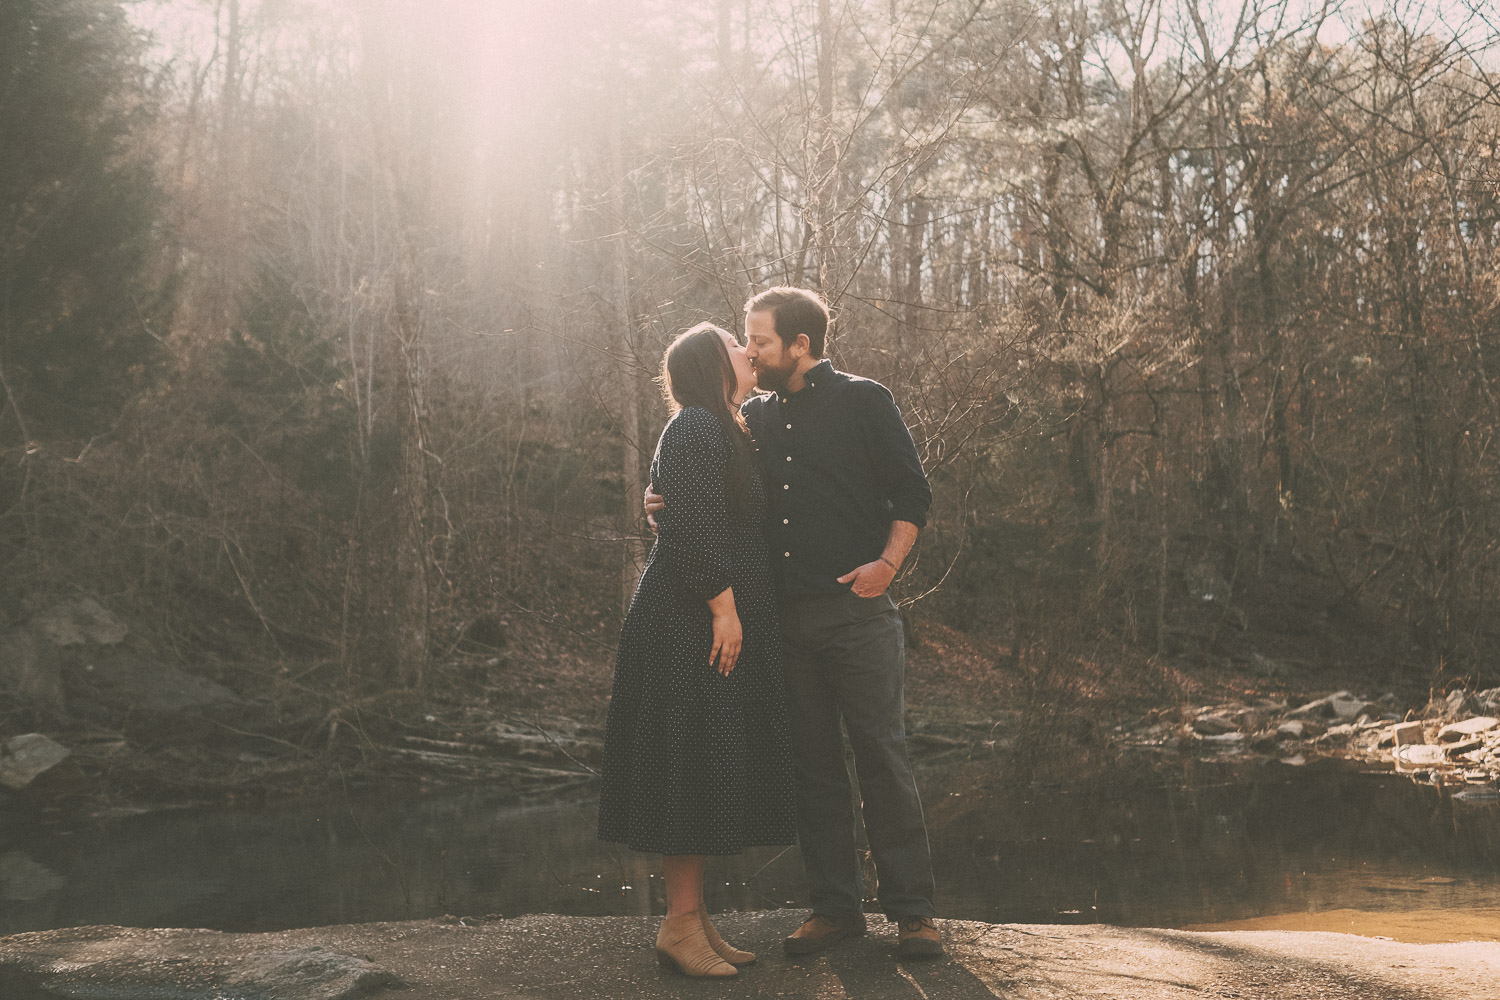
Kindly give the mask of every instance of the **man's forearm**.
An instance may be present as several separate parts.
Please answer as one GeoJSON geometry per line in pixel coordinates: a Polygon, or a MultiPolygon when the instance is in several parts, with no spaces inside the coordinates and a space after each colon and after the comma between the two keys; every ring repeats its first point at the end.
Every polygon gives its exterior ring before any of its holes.
{"type": "Polygon", "coordinates": [[[894,570],[898,570],[908,554],[917,537],[919,529],[915,523],[902,520],[895,520],[891,522],[886,544],[880,558],[889,563],[894,570]]]}

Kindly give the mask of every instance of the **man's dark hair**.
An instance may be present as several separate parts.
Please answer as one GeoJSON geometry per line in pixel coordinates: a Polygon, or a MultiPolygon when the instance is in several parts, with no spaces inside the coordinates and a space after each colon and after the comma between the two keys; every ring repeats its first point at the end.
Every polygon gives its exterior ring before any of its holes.
{"type": "Polygon", "coordinates": [[[807,335],[811,355],[816,358],[823,358],[827,332],[831,321],[827,304],[819,294],[811,290],[787,286],[778,286],[766,290],[752,297],[745,305],[745,312],[770,311],[773,317],[774,328],[785,347],[790,347],[799,335],[807,335]]]}

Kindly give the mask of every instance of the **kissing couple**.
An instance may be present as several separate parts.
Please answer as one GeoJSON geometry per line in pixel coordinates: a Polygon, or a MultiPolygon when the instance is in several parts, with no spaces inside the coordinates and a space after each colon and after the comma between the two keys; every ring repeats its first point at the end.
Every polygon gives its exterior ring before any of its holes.
{"type": "Polygon", "coordinates": [[[661,965],[690,976],[731,977],[756,957],[724,941],[709,918],[703,895],[704,856],[736,854],[749,847],[800,843],[813,913],[783,944],[787,955],[808,955],[866,931],[863,890],[844,731],[853,750],[862,814],[875,866],[880,909],[899,926],[897,956],[910,959],[943,955],[933,904],[933,874],[922,808],[906,751],[904,724],[904,634],[900,613],[887,592],[925,521],[932,495],[912,439],[890,392],[880,383],[836,370],[825,356],[831,315],[823,299],[811,290],[775,286],[745,303],[744,338],[705,322],[679,335],[663,354],[660,380],[671,416],[653,454],[646,508],[657,537],[620,633],[606,733],[599,818],[599,838],[662,856],[667,910],[655,944],[661,965]]]}

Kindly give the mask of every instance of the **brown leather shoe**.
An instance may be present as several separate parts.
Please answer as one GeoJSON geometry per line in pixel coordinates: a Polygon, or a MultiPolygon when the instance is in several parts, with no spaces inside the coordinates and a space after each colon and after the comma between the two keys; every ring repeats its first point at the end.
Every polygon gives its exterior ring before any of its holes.
{"type": "Polygon", "coordinates": [[[944,955],[944,950],[939,933],[932,918],[921,916],[900,917],[897,951],[898,957],[906,959],[938,958],[944,955]]]}
{"type": "Polygon", "coordinates": [[[866,930],[866,921],[863,912],[842,916],[831,916],[814,913],[791,935],[783,940],[785,953],[793,956],[810,954],[822,950],[847,938],[864,934],[866,930]]]}

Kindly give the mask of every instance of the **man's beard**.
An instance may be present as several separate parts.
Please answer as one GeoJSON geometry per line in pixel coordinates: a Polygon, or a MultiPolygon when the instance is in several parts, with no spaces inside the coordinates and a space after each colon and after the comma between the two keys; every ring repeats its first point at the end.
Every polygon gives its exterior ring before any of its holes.
{"type": "Polygon", "coordinates": [[[753,366],[756,376],[756,382],[757,388],[766,391],[786,394],[790,377],[795,369],[795,363],[783,369],[758,362],[753,366]]]}

